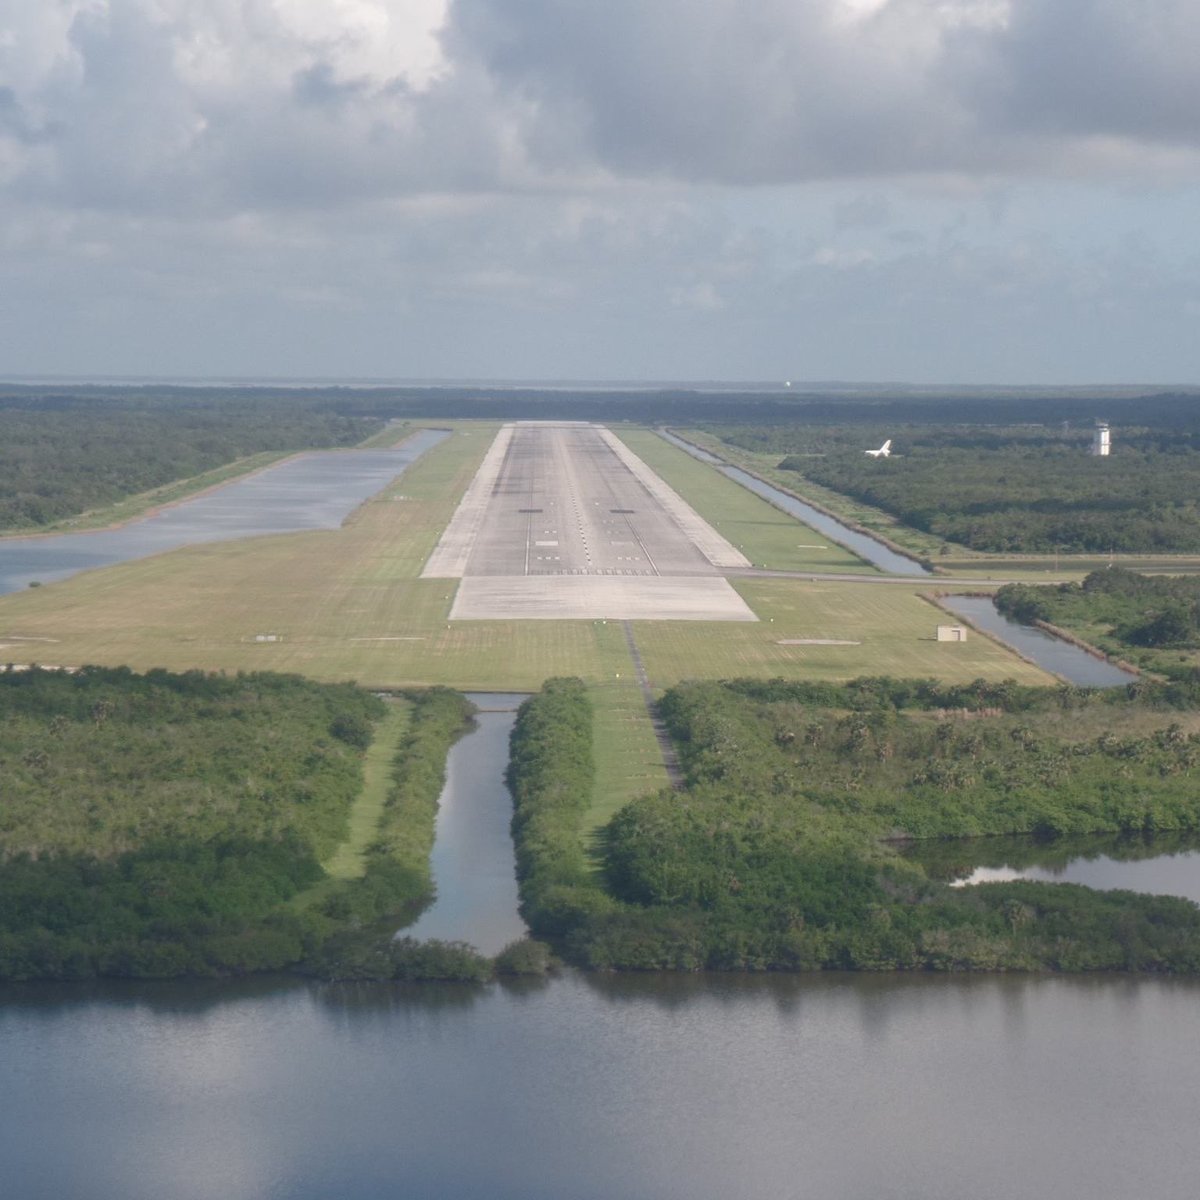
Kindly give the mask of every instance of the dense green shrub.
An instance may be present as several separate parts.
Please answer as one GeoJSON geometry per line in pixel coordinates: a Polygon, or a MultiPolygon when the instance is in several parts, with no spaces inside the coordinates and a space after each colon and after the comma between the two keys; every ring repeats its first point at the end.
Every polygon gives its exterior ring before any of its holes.
{"type": "Polygon", "coordinates": [[[591,802],[594,779],[592,744],[592,707],[583,681],[575,678],[549,679],[539,693],[522,704],[511,737],[510,760],[507,778],[514,802],[513,830],[522,914],[534,934],[552,937],[575,925],[582,913],[607,904],[589,868],[579,834],[581,817],[591,802]]]}
{"type": "MultiPolygon", "coordinates": [[[[324,880],[321,863],[346,835],[348,811],[361,786],[361,742],[384,708],[381,700],[351,685],[320,685],[294,677],[264,674],[220,676],[88,667],[76,672],[0,671],[0,978],[174,975],[270,970],[322,955],[321,945],[341,928],[370,929],[379,918],[418,904],[430,896],[428,856],[447,749],[470,720],[466,698],[442,688],[412,695],[411,725],[397,755],[393,784],[364,878],[329,889],[321,908],[291,904],[305,889],[324,880]]],[[[388,938],[376,931],[369,938],[377,945],[388,938]]]]}
{"type": "Polygon", "coordinates": [[[660,704],[685,769],[685,789],[639,798],[620,810],[607,828],[608,905],[569,911],[552,930],[571,959],[593,968],[765,970],[769,969],[946,970],[1120,969],[1192,971],[1200,960],[1200,909],[1187,902],[1027,883],[955,890],[927,876],[920,863],[900,856],[889,839],[958,837],[984,833],[1200,827],[1194,775],[1200,770],[1200,739],[1184,732],[1161,701],[1172,689],[1147,689],[1144,696],[980,683],[950,687],[927,681],[864,679],[837,686],[762,680],[690,683],[671,689],[660,704]]]}

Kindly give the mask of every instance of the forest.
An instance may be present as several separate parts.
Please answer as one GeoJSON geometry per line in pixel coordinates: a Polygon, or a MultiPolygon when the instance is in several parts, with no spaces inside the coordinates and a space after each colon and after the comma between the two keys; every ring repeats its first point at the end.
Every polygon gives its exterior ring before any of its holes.
{"type": "Polygon", "coordinates": [[[659,969],[1200,970],[1200,908],[1184,900],[1024,882],[952,890],[899,851],[915,841],[1019,832],[1049,838],[1063,833],[1197,828],[1200,819],[1194,788],[1200,764],[1194,686],[1145,686],[1135,695],[983,683],[949,689],[932,681],[865,679],[842,685],[741,681],[681,684],[667,693],[661,707],[686,769],[685,787],[634,800],[607,827],[600,872],[556,871],[556,843],[566,847],[573,796],[586,781],[586,753],[560,754],[552,730],[576,726],[586,698],[580,684],[557,683],[535,726],[513,733],[523,755],[515,784],[536,779],[524,802],[535,807],[513,824],[526,865],[521,879],[527,921],[572,960],[594,968],[659,969]]]}
{"type": "Polygon", "coordinates": [[[1118,427],[1111,456],[1097,459],[1089,455],[1090,426],[895,426],[881,423],[858,432],[844,426],[711,426],[709,431],[744,449],[779,455],[781,469],[887,512],[904,523],[949,543],[993,553],[1200,553],[1200,428],[1147,427],[1141,414],[1137,426],[1118,427]],[[862,451],[887,437],[894,438],[892,458],[869,458],[862,451]]]}
{"type": "Polygon", "coordinates": [[[260,673],[231,676],[87,667],[76,671],[0,671],[0,979],[240,973],[309,963],[321,970],[337,959],[336,939],[383,916],[417,908],[431,893],[427,857],[447,749],[469,721],[470,707],[461,695],[441,689],[414,694],[411,725],[397,757],[385,813],[362,878],[331,882],[321,865],[346,835],[348,812],[362,785],[362,754],[384,702],[356,686],[319,684],[296,677],[260,673]]]}

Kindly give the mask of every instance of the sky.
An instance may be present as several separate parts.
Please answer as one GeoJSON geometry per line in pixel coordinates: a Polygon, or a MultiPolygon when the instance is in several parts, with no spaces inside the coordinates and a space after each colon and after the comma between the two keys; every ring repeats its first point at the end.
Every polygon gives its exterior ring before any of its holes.
{"type": "Polygon", "coordinates": [[[0,0],[0,375],[459,379],[838,380],[950,383],[1200,383],[1200,3],[1177,0],[0,0]]]}

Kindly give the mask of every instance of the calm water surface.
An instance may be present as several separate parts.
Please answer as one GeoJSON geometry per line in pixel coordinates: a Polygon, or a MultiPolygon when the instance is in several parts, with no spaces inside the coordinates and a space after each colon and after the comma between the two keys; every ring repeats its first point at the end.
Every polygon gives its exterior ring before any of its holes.
{"type": "Polygon", "coordinates": [[[190,544],[307,530],[338,528],[351,511],[390,482],[424,452],[448,436],[444,431],[422,430],[395,449],[328,451],[307,453],[115,529],[0,540],[0,594],[27,587],[31,581],[51,582],[87,569],[135,559],[190,544]]]}
{"type": "Polygon", "coordinates": [[[1200,833],[1184,832],[1141,836],[1115,835],[1089,835],[1047,839],[1017,836],[962,839],[916,843],[905,850],[905,856],[919,862],[930,876],[959,886],[1020,878],[1050,882],[1076,883],[1103,890],[1122,889],[1154,894],[1181,896],[1200,904],[1200,833]]]}
{"type": "Polygon", "coordinates": [[[400,931],[403,936],[450,941],[467,941],[489,957],[528,932],[517,911],[518,893],[511,836],[512,800],[504,779],[509,753],[509,737],[523,694],[467,693],[478,709],[474,728],[453,746],[447,760],[446,782],[439,801],[435,845],[430,861],[438,897],[414,924],[400,931]]]}
{"type": "Polygon", "coordinates": [[[1136,679],[1136,675],[1117,667],[1039,629],[1013,621],[999,613],[990,597],[946,596],[938,601],[944,608],[970,620],[974,624],[996,636],[1048,671],[1077,685],[1089,687],[1108,687],[1124,685],[1136,679]]]}
{"type": "Polygon", "coordinates": [[[716,456],[664,430],[658,430],[662,437],[699,460],[717,466],[722,473],[824,535],[837,542],[886,573],[913,576],[925,576],[931,573],[917,561],[894,551],[868,535],[853,530],[838,520],[738,467],[729,465],[716,456]]]}
{"type": "Polygon", "coordinates": [[[1176,981],[1123,979],[776,977],[590,978],[571,974],[536,988],[482,988],[165,985],[77,989],[30,987],[0,990],[0,1150],[6,1194],[26,1200],[219,1200],[415,1198],[724,1200],[729,1198],[1087,1200],[1194,1200],[1200,1159],[1196,1128],[1200,1049],[1200,985],[1176,981]]]}

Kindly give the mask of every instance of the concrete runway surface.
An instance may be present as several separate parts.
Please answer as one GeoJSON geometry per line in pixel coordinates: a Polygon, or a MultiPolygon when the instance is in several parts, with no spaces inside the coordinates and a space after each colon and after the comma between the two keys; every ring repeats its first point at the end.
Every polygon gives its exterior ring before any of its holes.
{"type": "Polygon", "coordinates": [[[754,614],[721,576],[722,571],[749,567],[747,560],[606,429],[587,424],[529,422],[503,427],[422,573],[423,578],[462,578],[450,619],[644,619],[755,620],[754,614]]]}

